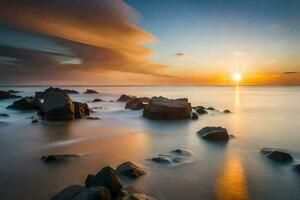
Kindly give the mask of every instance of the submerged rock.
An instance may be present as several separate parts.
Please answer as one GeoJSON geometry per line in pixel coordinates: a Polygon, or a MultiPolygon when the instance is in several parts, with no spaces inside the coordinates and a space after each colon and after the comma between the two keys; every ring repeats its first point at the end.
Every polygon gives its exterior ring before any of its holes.
{"type": "Polygon", "coordinates": [[[172,163],[172,161],[169,157],[162,155],[158,155],[158,156],[151,158],[151,160],[157,163],[166,164],[172,163]]]}
{"type": "Polygon", "coordinates": [[[189,103],[187,98],[179,99],[170,99],[162,97],[152,97],[149,102],[147,106],[145,108],[143,114],[144,117],[151,119],[157,119],[155,120],[163,119],[168,120],[183,119],[187,119],[191,118],[191,104],[189,103]]]}
{"type": "Polygon", "coordinates": [[[214,111],[217,110],[213,107],[210,107],[206,108],[206,110],[214,111]]]}
{"type": "Polygon", "coordinates": [[[41,159],[42,160],[45,162],[49,163],[52,162],[58,162],[67,161],[71,159],[80,157],[79,155],[69,154],[60,154],[54,155],[54,154],[52,155],[42,156],[41,159]]]}
{"type": "Polygon", "coordinates": [[[146,172],[140,167],[133,163],[129,161],[128,161],[119,165],[116,169],[116,171],[119,175],[128,177],[129,178],[137,178],[145,174],[146,172]]]}
{"type": "Polygon", "coordinates": [[[196,112],[201,115],[209,113],[205,110],[205,108],[204,107],[197,107],[196,112]]]}
{"type": "Polygon", "coordinates": [[[194,112],[192,112],[191,117],[192,120],[197,120],[198,118],[198,114],[194,112]]]}
{"type": "Polygon", "coordinates": [[[90,102],[100,102],[104,100],[97,98],[92,101],[90,102]]]}
{"type": "Polygon", "coordinates": [[[187,150],[181,149],[176,149],[170,152],[172,153],[183,156],[191,156],[192,154],[193,153],[187,150]]]}
{"type": "Polygon", "coordinates": [[[136,110],[144,109],[146,106],[146,104],[143,104],[141,100],[137,98],[135,98],[126,103],[125,109],[136,110]]]}
{"type": "Polygon", "coordinates": [[[0,117],[9,117],[9,115],[5,113],[0,113],[0,117]]]}
{"type": "Polygon", "coordinates": [[[14,98],[19,98],[22,96],[18,96],[5,91],[0,91],[0,100],[14,98]]]}
{"type": "Polygon", "coordinates": [[[231,113],[231,111],[227,109],[226,109],[222,112],[225,113],[231,113]]]}
{"type": "Polygon", "coordinates": [[[83,93],[88,94],[98,94],[98,92],[94,90],[90,89],[88,89],[83,93]]]}
{"type": "Polygon", "coordinates": [[[261,151],[261,153],[265,155],[268,159],[278,162],[287,163],[287,162],[291,162],[293,161],[293,157],[287,152],[286,151],[272,148],[262,148],[261,151]]]}
{"type": "Polygon", "coordinates": [[[25,97],[13,102],[13,104],[7,107],[8,109],[25,110],[38,110],[40,109],[42,104],[41,104],[40,100],[32,97],[25,97]]]}
{"type": "Polygon", "coordinates": [[[112,195],[112,196],[116,196],[117,194],[121,192],[123,185],[122,187],[121,181],[116,172],[116,170],[115,170],[109,166],[102,168],[96,175],[88,175],[88,176],[85,183],[87,188],[88,187],[101,186],[105,187],[109,189],[112,195]]]}
{"type": "Polygon", "coordinates": [[[98,117],[86,117],[86,119],[91,120],[100,120],[100,118],[98,117]]]}
{"type": "Polygon", "coordinates": [[[197,133],[200,137],[207,140],[216,141],[225,141],[229,140],[230,137],[226,129],[227,128],[217,127],[208,126],[203,128],[199,131],[197,133]]]}

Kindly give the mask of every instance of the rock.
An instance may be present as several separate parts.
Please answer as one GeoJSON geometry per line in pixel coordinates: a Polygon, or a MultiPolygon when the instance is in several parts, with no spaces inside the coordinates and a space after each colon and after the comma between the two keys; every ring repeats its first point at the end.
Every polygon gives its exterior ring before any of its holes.
{"type": "Polygon", "coordinates": [[[9,117],[9,115],[5,113],[0,113],[0,117],[9,117]]]}
{"type": "Polygon", "coordinates": [[[226,129],[221,127],[212,127],[208,126],[204,128],[197,132],[200,137],[207,140],[216,141],[225,141],[229,140],[230,137],[226,129]]]}
{"type": "Polygon", "coordinates": [[[222,112],[225,113],[231,113],[231,111],[227,109],[226,109],[222,112]]]}
{"type": "MultiPolygon", "coordinates": [[[[58,91],[60,91],[66,94],[79,94],[79,92],[75,90],[70,89],[66,89],[54,88],[50,87],[53,89],[54,89],[58,91]]],[[[44,91],[39,91],[35,92],[35,98],[40,99],[44,99],[44,91]]]]}
{"type": "Polygon", "coordinates": [[[166,164],[172,163],[172,160],[168,157],[164,155],[158,155],[158,156],[151,158],[151,160],[157,163],[166,164]]]}
{"type": "Polygon", "coordinates": [[[38,123],[39,121],[35,119],[36,120],[32,120],[31,123],[38,123]]]}
{"type": "Polygon", "coordinates": [[[61,191],[50,200],[111,200],[111,197],[110,192],[107,188],[103,187],[94,187],[86,188],[82,186],[78,185],[73,185],[66,188],[61,191]]]}
{"type": "Polygon", "coordinates": [[[94,90],[90,89],[88,89],[83,93],[88,94],[98,94],[98,92],[94,90]]]}
{"type": "Polygon", "coordinates": [[[32,97],[25,97],[13,102],[14,103],[6,108],[10,109],[25,110],[38,110],[40,109],[42,104],[41,104],[40,100],[32,97]]]}
{"type": "Polygon", "coordinates": [[[86,180],[86,187],[101,186],[105,187],[109,189],[112,195],[112,196],[116,196],[117,194],[121,192],[123,186],[122,185],[120,179],[117,174],[115,170],[109,166],[107,166],[100,170],[95,176],[93,175],[88,175],[87,179],[86,180]]]}
{"type": "Polygon", "coordinates": [[[268,159],[278,162],[287,163],[287,162],[291,162],[293,161],[293,157],[287,152],[286,152],[283,150],[271,148],[262,148],[261,151],[261,153],[265,155],[268,159]]]}
{"type": "Polygon", "coordinates": [[[117,101],[126,102],[130,101],[136,97],[134,97],[124,94],[122,95],[121,95],[117,101]]]}
{"type": "Polygon", "coordinates": [[[300,173],[300,164],[295,164],[294,166],[293,164],[293,168],[296,172],[300,173]]]}
{"type": "Polygon", "coordinates": [[[125,109],[136,110],[144,109],[146,106],[146,104],[143,104],[141,100],[137,98],[135,98],[126,103],[125,109]]]}
{"type": "Polygon", "coordinates": [[[149,102],[147,106],[144,109],[143,116],[150,119],[154,119],[158,120],[161,119],[169,120],[182,119],[187,119],[191,118],[191,105],[186,98],[180,99],[170,99],[162,97],[152,97],[149,102]]]}
{"type": "Polygon", "coordinates": [[[129,178],[137,178],[145,174],[145,171],[140,167],[129,161],[128,161],[119,165],[116,169],[116,171],[119,175],[128,177],[129,178]]]}
{"type": "Polygon", "coordinates": [[[90,102],[100,102],[104,100],[100,99],[97,98],[92,101],[90,102]]]}
{"type": "Polygon", "coordinates": [[[100,118],[98,117],[86,117],[86,119],[91,120],[100,120],[100,118]]]}
{"type": "Polygon", "coordinates": [[[176,149],[170,152],[181,156],[188,156],[192,155],[192,152],[191,152],[187,150],[180,149],[176,149]]]}
{"type": "Polygon", "coordinates": [[[129,196],[129,200],[157,200],[155,198],[148,196],[144,194],[138,193],[134,193],[129,196]]]}
{"type": "Polygon", "coordinates": [[[204,109],[206,108],[201,107],[197,107],[196,112],[201,115],[209,113],[204,109]]]}
{"type": "Polygon", "coordinates": [[[52,155],[42,156],[41,159],[42,160],[45,162],[55,162],[53,163],[58,162],[67,161],[71,159],[80,157],[79,155],[67,154],[54,154],[52,155]]]}
{"type": "Polygon", "coordinates": [[[13,94],[16,93],[21,93],[21,91],[11,90],[10,90],[7,92],[13,94]]]}
{"type": "Polygon", "coordinates": [[[140,97],[138,98],[141,102],[146,103],[148,103],[150,99],[151,98],[145,97],[140,97]]]}
{"type": "Polygon", "coordinates": [[[36,93],[35,91],[35,94],[34,98],[39,99],[43,99],[44,97],[44,92],[42,91],[37,91],[36,93]]]}
{"type": "Polygon", "coordinates": [[[0,91],[0,100],[14,98],[19,98],[22,96],[18,96],[5,91],[0,91]]]}
{"type": "Polygon", "coordinates": [[[90,112],[88,105],[86,103],[74,102],[73,101],[75,111],[74,115],[76,119],[80,119],[86,117],[84,116],[89,116],[90,112]]]}
{"type": "Polygon", "coordinates": [[[69,89],[63,89],[63,91],[67,94],[79,94],[79,92],[75,90],[69,89]]]}
{"type": "Polygon", "coordinates": [[[197,120],[198,118],[198,114],[194,112],[192,112],[191,117],[192,120],[197,120]]]}
{"type": "Polygon", "coordinates": [[[217,110],[213,107],[209,107],[205,109],[208,110],[214,111],[217,110]]]}

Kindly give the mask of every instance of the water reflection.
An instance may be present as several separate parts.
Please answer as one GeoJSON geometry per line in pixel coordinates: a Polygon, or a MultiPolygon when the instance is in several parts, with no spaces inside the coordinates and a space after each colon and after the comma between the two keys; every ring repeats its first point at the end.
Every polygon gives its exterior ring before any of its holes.
{"type": "Polygon", "coordinates": [[[236,85],[235,88],[235,107],[238,108],[240,107],[240,89],[239,85],[236,85]]]}
{"type": "Polygon", "coordinates": [[[226,162],[222,174],[219,178],[217,182],[216,189],[216,195],[218,200],[248,200],[250,199],[248,190],[247,185],[247,180],[245,174],[244,169],[239,156],[237,155],[233,155],[235,156],[229,158],[226,162]]]}

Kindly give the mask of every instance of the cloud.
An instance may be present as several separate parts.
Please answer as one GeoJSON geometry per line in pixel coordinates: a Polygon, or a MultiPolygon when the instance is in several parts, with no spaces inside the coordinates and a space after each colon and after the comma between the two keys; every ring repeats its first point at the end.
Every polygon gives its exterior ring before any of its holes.
{"type": "Polygon", "coordinates": [[[235,51],[232,53],[238,56],[242,56],[247,55],[247,53],[240,51],[235,51]]]}
{"type": "Polygon", "coordinates": [[[186,55],[186,53],[180,52],[179,52],[174,55],[177,57],[185,57],[186,55]]]}
{"type": "Polygon", "coordinates": [[[296,74],[300,72],[295,71],[287,71],[282,73],[283,74],[296,74]]]}
{"type": "Polygon", "coordinates": [[[166,69],[166,66],[151,62],[148,58],[155,53],[143,44],[150,42],[155,42],[156,38],[149,33],[136,26],[133,22],[138,19],[138,13],[124,2],[120,0],[72,0],[72,2],[65,0],[2,0],[0,10],[1,15],[0,34],[0,49],[1,55],[6,57],[5,63],[0,61],[0,68],[2,72],[0,76],[2,82],[7,77],[16,77],[16,72],[18,75],[18,81],[24,80],[41,79],[41,74],[50,74],[42,78],[50,81],[57,76],[62,76],[65,80],[72,79],[76,80],[83,73],[88,73],[92,76],[100,74],[107,71],[117,71],[157,76],[168,76],[162,72],[166,69]]]}

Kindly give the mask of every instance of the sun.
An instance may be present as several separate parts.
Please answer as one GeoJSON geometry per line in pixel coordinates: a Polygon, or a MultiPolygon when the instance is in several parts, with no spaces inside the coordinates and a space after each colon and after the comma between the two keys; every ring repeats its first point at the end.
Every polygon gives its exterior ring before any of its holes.
{"type": "Polygon", "coordinates": [[[232,75],[232,80],[236,82],[240,82],[241,81],[243,77],[241,73],[237,72],[232,75]]]}

